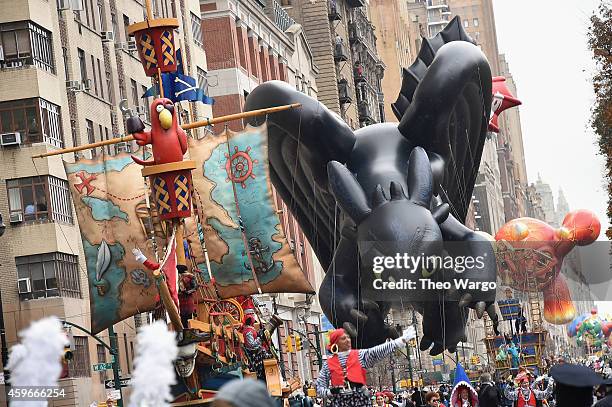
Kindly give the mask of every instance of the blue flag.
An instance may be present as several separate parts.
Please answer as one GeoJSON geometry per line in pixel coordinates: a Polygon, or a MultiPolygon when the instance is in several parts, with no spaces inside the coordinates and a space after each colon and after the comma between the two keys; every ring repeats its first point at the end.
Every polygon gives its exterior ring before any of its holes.
{"type": "MultiPolygon", "coordinates": [[[[177,51],[177,71],[175,72],[162,74],[162,84],[165,97],[170,99],[174,102],[185,101],[199,101],[205,104],[214,104],[214,99],[206,95],[201,83],[199,88],[196,79],[184,74],[183,67],[181,49],[177,51]]],[[[154,96],[159,94],[158,85],[154,85],[143,94],[142,98],[154,96]]]]}

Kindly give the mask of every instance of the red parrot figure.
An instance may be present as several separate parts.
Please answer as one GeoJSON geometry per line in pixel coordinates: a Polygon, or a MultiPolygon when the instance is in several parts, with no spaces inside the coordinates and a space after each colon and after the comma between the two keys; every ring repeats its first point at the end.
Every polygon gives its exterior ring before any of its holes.
{"type": "Polygon", "coordinates": [[[493,95],[490,121],[488,130],[492,132],[499,133],[498,118],[501,113],[505,110],[522,104],[519,100],[515,98],[507,87],[505,77],[493,77],[492,90],[493,95]]]}
{"type": "Polygon", "coordinates": [[[575,316],[576,311],[572,301],[570,292],[564,277],[560,272],[564,258],[576,245],[583,246],[590,244],[596,240],[599,235],[601,226],[595,214],[587,210],[576,210],[566,215],[560,228],[556,229],[544,222],[533,218],[520,218],[509,221],[498,231],[495,237],[496,241],[506,241],[505,249],[497,252],[501,265],[499,272],[502,280],[509,282],[512,287],[518,290],[529,291],[528,279],[534,279],[536,286],[531,289],[544,293],[544,316],[547,321],[554,324],[564,324],[571,321],[575,316]]]}
{"type": "Polygon", "coordinates": [[[144,166],[183,161],[183,156],[187,150],[187,138],[185,132],[178,123],[177,115],[174,104],[170,99],[164,98],[158,98],[153,101],[150,108],[151,126],[150,131],[140,131],[133,134],[134,138],[140,146],[151,144],[153,152],[153,161],[145,161],[133,156],[131,157],[136,163],[144,166]]]}

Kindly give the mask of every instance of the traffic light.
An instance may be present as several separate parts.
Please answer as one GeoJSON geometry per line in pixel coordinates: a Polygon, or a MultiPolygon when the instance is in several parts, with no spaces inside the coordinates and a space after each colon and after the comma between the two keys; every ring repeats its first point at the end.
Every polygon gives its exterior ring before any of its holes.
{"type": "Polygon", "coordinates": [[[301,336],[298,334],[296,334],[294,335],[295,339],[295,344],[296,352],[299,351],[300,351],[303,349],[301,336]]]}
{"type": "Polygon", "coordinates": [[[293,341],[292,342],[292,337],[290,334],[286,339],[286,348],[288,353],[290,353],[294,352],[293,341]]]}

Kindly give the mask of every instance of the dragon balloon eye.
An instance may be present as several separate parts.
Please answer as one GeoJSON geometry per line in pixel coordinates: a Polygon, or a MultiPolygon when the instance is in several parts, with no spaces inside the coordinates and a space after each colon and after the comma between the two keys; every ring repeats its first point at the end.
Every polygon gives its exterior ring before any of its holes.
{"type": "Polygon", "coordinates": [[[156,107],[156,111],[159,113],[162,113],[160,112],[164,109],[163,105],[159,104],[161,105],[159,105],[156,107]]]}

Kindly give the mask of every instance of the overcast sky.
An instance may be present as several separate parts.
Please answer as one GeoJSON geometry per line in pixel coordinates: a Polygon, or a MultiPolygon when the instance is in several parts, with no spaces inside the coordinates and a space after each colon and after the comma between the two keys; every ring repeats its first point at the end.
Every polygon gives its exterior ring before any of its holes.
{"type": "MultiPolygon", "coordinates": [[[[571,209],[586,208],[596,212],[602,224],[602,236],[608,225],[606,213],[607,192],[603,182],[604,160],[597,153],[596,138],[589,125],[590,113],[594,98],[591,82],[594,66],[587,44],[586,34],[589,26],[589,18],[600,0],[559,1],[547,0],[493,0],[499,49],[500,53],[505,53],[512,73],[517,85],[518,98],[524,103],[520,107],[522,130],[529,182],[535,182],[539,173],[544,181],[550,184],[556,199],[559,186],[563,189],[571,209]]],[[[612,312],[612,302],[597,302],[600,312],[612,312]]]]}
{"type": "Polygon", "coordinates": [[[587,208],[597,213],[602,224],[602,232],[607,226],[606,207],[607,195],[603,181],[604,159],[597,155],[595,136],[589,125],[590,111],[594,98],[590,79],[595,69],[587,44],[587,32],[592,11],[598,6],[599,0],[560,1],[546,0],[493,0],[495,15],[499,52],[505,54],[512,74],[516,82],[518,95],[523,104],[520,108],[523,138],[529,182],[535,182],[539,173],[544,181],[551,185],[556,200],[559,187],[563,189],[571,209],[587,208]]]}

